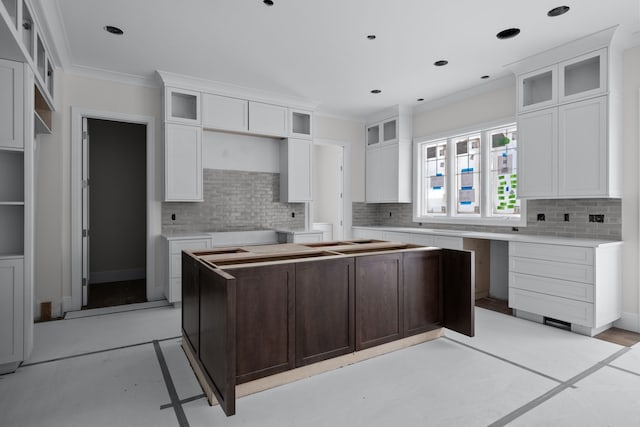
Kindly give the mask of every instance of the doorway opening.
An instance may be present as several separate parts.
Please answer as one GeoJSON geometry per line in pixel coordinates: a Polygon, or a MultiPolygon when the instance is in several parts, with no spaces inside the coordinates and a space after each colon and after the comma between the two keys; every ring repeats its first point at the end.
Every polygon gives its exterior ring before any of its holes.
{"type": "Polygon", "coordinates": [[[146,267],[147,245],[147,126],[142,124],[83,117],[82,169],[82,305],[85,309],[108,307],[147,301],[146,267]]]}
{"type": "Polygon", "coordinates": [[[314,199],[312,205],[312,229],[323,231],[323,240],[341,240],[345,238],[344,227],[345,204],[344,153],[344,146],[329,143],[325,144],[314,142],[313,148],[314,167],[314,199]]]}

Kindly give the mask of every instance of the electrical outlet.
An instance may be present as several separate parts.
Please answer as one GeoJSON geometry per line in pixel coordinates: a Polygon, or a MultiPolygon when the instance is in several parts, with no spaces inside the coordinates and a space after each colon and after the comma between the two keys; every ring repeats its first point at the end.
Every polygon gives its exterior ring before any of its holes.
{"type": "Polygon", "coordinates": [[[564,220],[565,222],[569,222],[570,220],[570,215],[569,213],[565,213],[564,216],[564,220]]]}
{"type": "Polygon", "coordinates": [[[392,213],[391,210],[389,213],[389,217],[392,217],[392,213]]]}
{"type": "Polygon", "coordinates": [[[171,220],[175,221],[176,219],[176,215],[174,212],[171,216],[171,220]]]}
{"type": "Polygon", "coordinates": [[[544,213],[538,213],[537,216],[537,221],[544,221],[546,220],[545,215],[544,213]]]}
{"type": "Polygon", "coordinates": [[[520,230],[519,229],[518,227],[512,227],[512,231],[516,232],[520,230]]]}
{"type": "Polygon", "coordinates": [[[604,223],[604,214],[589,214],[589,222],[594,223],[604,223]]]}
{"type": "Polygon", "coordinates": [[[291,212],[291,217],[294,218],[295,218],[295,212],[291,212]]]}

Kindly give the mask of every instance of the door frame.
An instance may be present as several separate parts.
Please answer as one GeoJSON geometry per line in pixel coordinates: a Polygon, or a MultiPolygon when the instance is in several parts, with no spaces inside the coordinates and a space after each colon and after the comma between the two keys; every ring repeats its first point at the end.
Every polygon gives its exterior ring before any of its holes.
{"type": "Polygon", "coordinates": [[[149,301],[162,299],[162,288],[157,286],[156,261],[156,243],[161,233],[161,203],[158,191],[157,167],[155,142],[156,126],[154,117],[88,109],[79,107],[71,107],[71,278],[71,300],[68,307],[63,307],[63,311],[78,310],[82,308],[82,118],[106,120],[146,125],[146,151],[147,201],[146,218],[147,222],[146,267],[146,296],[149,301]]]}
{"type": "MultiPolygon", "coordinates": [[[[352,154],[351,143],[347,141],[337,140],[325,138],[313,138],[313,145],[328,145],[341,147],[343,151],[342,156],[343,171],[342,172],[342,185],[343,189],[342,208],[343,235],[340,239],[347,239],[351,238],[352,232],[352,207],[351,184],[351,162],[352,154]]],[[[316,201],[312,201],[311,206],[309,210],[310,226],[312,225],[315,219],[313,217],[313,205],[316,201]]]]}

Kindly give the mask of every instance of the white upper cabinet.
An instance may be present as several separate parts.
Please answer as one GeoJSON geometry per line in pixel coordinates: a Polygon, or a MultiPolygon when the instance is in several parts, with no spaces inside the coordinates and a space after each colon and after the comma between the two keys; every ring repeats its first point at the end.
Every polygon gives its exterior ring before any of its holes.
{"type": "Polygon", "coordinates": [[[394,117],[389,119],[367,126],[367,133],[366,135],[367,147],[374,146],[378,144],[391,143],[397,142],[399,138],[399,117],[394,117]]]}
{"type": "Polygon", "coordinates": [[[517,70],[519,154],[518,158],[519,174],[519,197],[526,199],[547,198],[570,198],[621,197],[622,175],[622,98],[619,92],[622,79],[621,46],[612,44],[614,29],[607,29],[528,59],[519,64],[517,70]],[[552,64],[541,68],[546,60],[552,64]]]}
{"type": "Polygon", "coordinates": [[[249,101],[247,100],[204,93],[202,100],[202,124],[204,128],[240,132],[248,132],[248,107],[249,101]]]}
{"type": "Polygon", "coordinates": [[[289,114],[288,120],[289,124],[289,131],[288,136],[295,138],[312,138],[313,117],[313,113],[310,111],[294,109],[288,108],[289,114]]]}
{"type": "Polygon", "coordinates": [[[527,73],[518,76],[518,103],[520,112],[524,112],[556,105],[557,101],[557,64],[527,73]]]}
{"type": "Polygon", "coordinates": [[[286,107],[258,102],[249,101],[249,131],[256,134],[283,137],[287,135],[287,122],[288,110],[286,107]]]}
{"type": "Polygon", "coordinates": [[[313,173],[313,144],[311,140],[289,138],[281,142],[280,157],[280,198],[281,202],[309,202],[313,199],[312,195],[313,183],[312,179],[313,173]]]}
{"type": "Polygon", "coordinates": [[[165,201],[203,201],[202,140],[202,132],[200,127],[170,123],[165,123],[165,201]]]}
{"type": "Polygon", "coordinates": [[[558,195],[579,197],[583,196],[587,197],[608,196],[607,103],[607,96],[597,98],[566,104],[559,107],[558,121],[559,125],[558,139],[559,143],[558,162],[559,166],[558,173],[558,195]]]}
{"type": "Polygon", "coordinates": [[[519,135],[518,142],[518,195],[522,198],[539,198],[552,197],[558,195],[558,187],[557,183],[558,171],[558,113],[557,108],[552,108],[519,115],[518,120],[518,131],[519,135]]]}
{"type": "Polygon", "coordinates": [[[20,63],[0,59],[0,147],[5,148],[24,148],[23,131],[23,65],[20,63]]]}
{"type": "Polygon", "coordinates": [[[170,87],[165,87],[165,120],[168,122],[180,123],[194,125],[200,125],[201,121],[200,116],[200,104],[201,94],[198,92],[170,87]]]}
{"type": "Polygon", "coordinates": [[[606,94],[608,77],[607,74],[607,49],[600,49],[600,50],[582,55],[563,62],[559,63],[558,67],[559,81],[559,103],[569,102],[585,98],[606,94]]]}

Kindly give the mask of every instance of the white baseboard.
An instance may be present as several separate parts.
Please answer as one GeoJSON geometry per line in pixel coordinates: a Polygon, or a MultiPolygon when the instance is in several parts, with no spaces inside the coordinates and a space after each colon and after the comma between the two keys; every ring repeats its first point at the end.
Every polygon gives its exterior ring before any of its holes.
{"type": "Polygon", "coordinates": [[[139,269],[135,269],[117,270],[98,272],[90,272],[90,279],[89,283],[103,283],[123,281],[132,280],[144,279],[146,276],[146,268],[141,268],[139,269]]]}
{"type": "Polygon", "coordinates": [[[63,296],[61,302],[62,313],[60,314],[64,316],[65,313],[74,309],[72,301],[72,298],[69,296],[63,296]]]}
{"type": "Polygon", "coordinates": [[[614,323],[614,327],[640,333],[640,315],[637,313],[623,312],[621,318],[614,323]]]}

